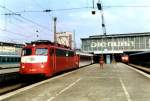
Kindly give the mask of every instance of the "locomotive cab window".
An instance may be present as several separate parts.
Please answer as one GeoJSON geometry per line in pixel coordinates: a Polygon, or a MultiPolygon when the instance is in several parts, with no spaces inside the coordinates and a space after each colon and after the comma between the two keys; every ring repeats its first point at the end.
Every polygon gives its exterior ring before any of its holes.
{"type": "Polygon", "coordinates": [[[48,53],[48,49],[46,48],[37,48],[35,54],[38,55],[47,55],[48,53]]]}
{"type": "Polygon", "coordinates": [[[29,49],[23,49],[23,51],[22,55],[27,56],[28,55],[32,55],[32,49],[28,48],[29,49]]]}

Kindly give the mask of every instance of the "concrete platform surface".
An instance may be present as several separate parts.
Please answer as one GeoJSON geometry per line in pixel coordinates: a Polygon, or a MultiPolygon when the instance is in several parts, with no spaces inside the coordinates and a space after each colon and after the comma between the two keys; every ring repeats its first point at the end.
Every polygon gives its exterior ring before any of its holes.
{"type": "Polygon", "coordinates": [[[8,73],[19,72],[19,68],[13,68],[9,69],[4,69],[0,70],[0,74],[4,74],[8,73]]]}
{"type": "MultiPolygon", "coordinates": [[[[104,69],[100,69],[99,64],[95,64],[73,71],[73,72],[54,79],[51,78],[49,81],[39,85],[35,86],[32,88],[21,92],[9,97],[2,100],[3,101],[150,101],[150,78],[147,77],[141,74],[130,68],[126,65],[121,63],[116,63],[118,64],[108,64],[104,66],[104,69]]],[[[0,96],[1,99],[4,96],[0,96]]]]}
{"type": "Polygon", "coordinates": [[[21,65],[18,63],[8,63],[10,64],[6,63],[8,64],[0,64],[0,69],[6,69],[19,67],[21,65]]]}

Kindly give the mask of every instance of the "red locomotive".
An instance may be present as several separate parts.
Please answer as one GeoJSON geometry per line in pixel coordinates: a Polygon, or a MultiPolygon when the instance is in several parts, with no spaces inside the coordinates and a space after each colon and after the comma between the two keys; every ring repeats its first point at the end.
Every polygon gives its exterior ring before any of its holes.
{"type": "Polygon", "coordinates": [[[128,63],[129,61],[129,56],[127,55],[123,55],[121,58],[123,63],[128,63]]]}
{"type": "Polygon", "coordinates": [[[20,74],[24,75],[29,74],[42,74],[46,76],[47,77],[51,76],[56,73],[59,72],[71,69],[78,68],[79,66],[79,59],[78,55],[76,55],[74,51],[71,49],[63,45],[53,43],[49,41],[45,40],[37,40],[39,41],[32,42],[24,47],[22,51],[21,61],[20,74]]]}

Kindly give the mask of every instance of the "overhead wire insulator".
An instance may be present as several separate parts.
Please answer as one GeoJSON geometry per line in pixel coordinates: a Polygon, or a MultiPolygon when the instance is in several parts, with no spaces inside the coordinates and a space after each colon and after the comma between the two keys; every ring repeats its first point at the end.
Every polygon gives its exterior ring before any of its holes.
{"type": "Polygon", "coordinates": [[[102,24],[102,27],[105,27],[105,24],[102,24]]]}
{"type": "Polygon", "coordinates": [[[97,3],[97,6],[98,10],[102,10],[102,6],[101,3],[97,3]]]}
{"type": "Polygon", "coordinates": [[[45,10],[42,11],[44,12],[51,12],[53,10],[47,9],[45,10]]]}

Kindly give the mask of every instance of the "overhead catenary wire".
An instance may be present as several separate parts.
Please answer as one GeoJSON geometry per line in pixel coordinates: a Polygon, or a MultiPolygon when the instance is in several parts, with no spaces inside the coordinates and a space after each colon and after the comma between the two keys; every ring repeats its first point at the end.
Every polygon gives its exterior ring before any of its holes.
{"type": "MultiPolygon", "coordinates": [[[[33,32],[32,33],[29,30],[24,27],[12,22],[12,21],[9,22],[9,24],[12,24],[14,28],[15,25],[18,29],[17,29],[17,32],[12,31],[8,30],[8,28],[6,26],[8,26],[8,24],[7,25],[5,20],[5,26],[4,26],[4,29],[1,28],[0,30],[9,33],[17,35],[16,34],[22,37],[24,36],[24,37],[30,38],[34,36],[30,34],[34,34],[35,35],[36,33],[33,33],[33,32]],[[24,29],[27,34],[29,31],[30,35],[25,35],[25,34],[22,34],[22,32],[18,32],[18,31],[23,31],[22,29],[24,29]]],[[[13,15],[14,19],[16,19],[17,21],[21,21],[22,22],[21,20],[15,17],[13,15]]],[[[5,17],[6,18],[7,16],[5,17]]],[[[24,32],[23,33],[24,33],[24,32]]]]}
{"type": "MultiPolygon", "coordinates": [[[[33,33],[33,32],[30,31],[29,29],[27,29],[26,27],[17,24],[12,22],[13,21],[9,22],[9,24],[12,24],[13,26],[16,26],[18,28],[17,31],[23,31],[22,29],[24,29],[26,31],[26,33],[30,33],[30,35],[27,35],[27,37],[33,37],[33,35],[37,34],[36,32],[33,33]],[[20,29],[21,29],[21,30],[20,29]],[[32,35],[31,35],[32,34],[32,35]]],[[[8,24],[5,24],[5,26],[4,29],[1,29],[1,30],[6,32],[6,31],[10,33],[14,34],[15,32],[12,32],[12,31],[7,31],[7,29],[6,26],[8,26],[8,24]]],[[[12,16],[14,19],[16,19],[17,21],[19,21],[19,22],[24,22],[21,20],[13,16],[12,16]]],[[[22,34],[21,36],[26,36],[22,34]]],[[[19,32],[19,34],[22,32],[19,32]]],[[[27,26],[30,27],[30,26],[27,26]]],[[[35,30],[36,31],[37,29],[35,30]]],[[[18,32],[17,33],[18,34],[18,32]]],[[[7,17],[7,16],[6,16],[7,17]]],[[[21,23],[22,24],[22,23],[21,23]]],[[[44,30],[44,29],[43,29],[44,30]]]]}
{"type": "Polygon", "coordinates": [[[15,34],[16,36],[16,34],[22,37],[25,36],[29,38],[30,38],[30,36],[26,36],[25,34],[15,32],[8,30],[7,30],[0,28],[1,31],[7,32],[13,34],[15,34]]]}
{"type": "MultiPolygon", "coordinates": [[[[83,7],[73,8],[59,9],[52,9],[38,10],[26,10],[14,12],[15,13],[42,13],[47,12],[45,13],[49,12],[53,12],[57,11],[55,12],[64,11],[78,10],[85,9],[90,9],[94,7],[92,6],[86,6],[88,7],[83,7]]],[[[148,7],[149,9],[150,5],[103,5],[103,9],[104,7],[107,8],[107,7],[114,8],[128,8],[128,7],[132,8],[136,7],[134,8],[147,8],[148,7]]],[[[2,14],[0,15],[5,15],[3,14],[2,14]]]]}
{"type": "Polygon", "coordinates": [[[44,7],[40,5],[38,1],[36,0],[30,0],[34,3],[40,8],[44,9],[44,7]]]}
{"type": "Polygon", "coordinates": [[[83,7],[73,8],[59,9],[51,9],[37,10],[30,10],[18,11],[14,13],[27,13],[29,12],[34,13],[32,12],[39,13],[47,12],[45,13],[49,12],[53,12],[57,11],[55,12],[64,11],[69,11],[76,10],[87,9],[91,9],[93,7],[88,6],[90,7],[83,7]]]}
{"type": "Polygon", "coordinates": [[[128,7],[132,8],[136,7],[137,8],[145,8],[150,7],[150,5],[144,5],[146,6],[142,5],[106,5],[102,7],[110,7],[114,8],[112,7],[121,8],[128,8],[128,7]]]}
{"type": "Polygon", "coordinates": [[[1,5],[0,6],[0,7],[14,14],[18,15],[18,18],[19,17],[25,20],[38,26],[47,30],[51,30],[45,26],[42,25],[27,18],[22,16],[23,15],[19,15],[17,13],[1,5]]]}
{"type": "MultiPolygon", "coordinates": [[[[117,8],[118,7],[122,8],[125,7],[123,8],[128,7],[134,7],[132,8],[137,7],[150,7],[150,6],[136,5],[137,6],[133,5],[103,5],[103,7],[112,7],[117,8]]],[[[64,11],[75,10],[88,9],[93,8],[89,6],[90,7],[84,7],[74,8],[60,9],[54,9],[50,11],[64,11]]],[[[38,11],[25,11],[25,10],[22,12],[44,12],[44,10],[38,11]]],[[[16,12],[15,11],[15,13],[16,13],[16,12]]]]}
{"type": "MultiPolygon", "coordinates": [[[[36,33],[31,33],[31,31],[23,26],[19,25],[15,23],[13,23],[11,22],[10,24],[14,25],[18,28],[23,29],[27,32],[26,33],[30,32],[30,36],[31,38],[32,35],[31,34],[35,34],[36,33]]],[[[22,31],[23,31],[23,30],[22,29],[22,31]]]]}

